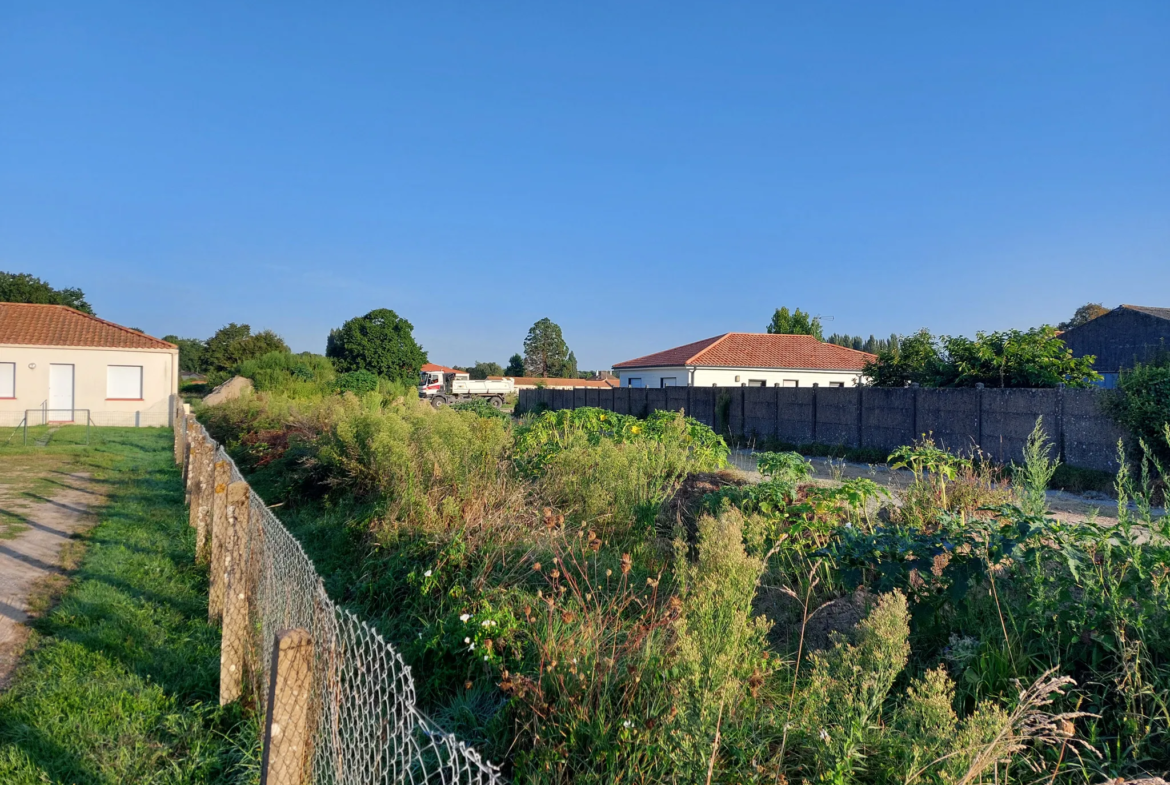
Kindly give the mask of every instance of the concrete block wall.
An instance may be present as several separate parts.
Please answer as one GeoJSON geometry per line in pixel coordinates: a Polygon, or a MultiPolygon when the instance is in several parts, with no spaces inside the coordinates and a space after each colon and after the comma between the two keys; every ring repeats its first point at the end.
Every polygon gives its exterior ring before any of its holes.
{"type": "Polygon", "coordinates": [[[930,434],[938,445],[952,452],[970,453],[980,442],[980,394],[985,391],[974,389],[920,389],[909,391],[916,394],[916,434],[930,434]]]}
{"type": "Polygon", "coordinates": [[[1056,389],[1013,389],[1009,390],[985,389],[982,406],[983,436],[980,447],[994,459],[1001,462],[1022,461],[1023,448],[1029,435],[1035,427],[1038,418],[1043,417],[1043,426],[1049,438],[1055,443],[1060,444],[1060,399],[1063,391],[1056,389]]]}
{"type": "Polygon", "coordinates": [[[1064,460],[1071,465],[1116,471],[1120,466],[1118,441],[1129,441],[1126,431],[1101,411],[1101,392],[1094,390],[1065,390],[1063,404],[1063,436],[1064,460]]]}
{"type": "Polygon", "coordinates": [[[904,390],[884,388],[864,388],[862,394],[862,444],[866,447],[887,450],[912,442],[917,435],[915,399],[914,395],[906,395],[904,390]]]}
{"type": "Polygon", "coordinates": [[[815,388],[815,439],[817,443],[855,447],[860,447],[860,398],[861,388],[815,388]]]}
{"type": "Polygon", "coordinates": [[[726,427],[734,436],[751,440],[775,439],[785,443],[839,445],[890,450],[928,434],[948,450],[970,453],[977,447],[999,462],[1021,461],[1024,444],[1039,417],[1065,463],[1084,468],[1117,471],[1117,443],[1125,434],[1101,408],[1101,390],[1008,389],[673,387],[669,388],[618,388],[610,390],[520,390],[520,407],[529,409],[541,402],[552,409],[592,406],[642,417],[655,410],[683,411],[714,428],[720,411],[726,405],[726,427]]]}
{"type": "Polygon", "coordinates": [[[776,432],[776,438],[783,442],[795,444],[808,444],[817,442],[817,435],[815,430],[817,393],[819,388],[778,388],[778,418],[776,432]]]}

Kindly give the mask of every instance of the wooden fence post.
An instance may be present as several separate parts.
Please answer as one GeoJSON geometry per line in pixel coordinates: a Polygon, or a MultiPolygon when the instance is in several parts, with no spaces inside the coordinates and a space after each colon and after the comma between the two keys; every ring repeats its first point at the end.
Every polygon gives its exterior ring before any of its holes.
{"type": "Polygon", "coordinates": [[[238,699],[242,691],[243,668],[247,644],[247,588],[245,555],[251,508],[251,491],[246,481],[230,483],[227,488],[227,523],[225,527],[223,570],[223,619],[221,645],[220,704],[225,705],[238,699]]]}
{"type": "Polygon", "coordinates": [[[230,478],[230,472],[227,460],[214,462],[213,495],[211,509],[210,544],[209,599],[208,618],[213,622],[221,619],[223,606],[223,577],[224,543],[227,518],[227,485],[230,478]]]}
{"type": "Polygon", "coordinates": [[[312,694],[312,658],[313,642],[310,633],[303,629],[287,629],[277,633],[272,653],[268,702],[268,714],[265,725],[261,769],[261,785],[303,785],[307,780],[307,770],[311,724],[310,705],[312,694]]]}

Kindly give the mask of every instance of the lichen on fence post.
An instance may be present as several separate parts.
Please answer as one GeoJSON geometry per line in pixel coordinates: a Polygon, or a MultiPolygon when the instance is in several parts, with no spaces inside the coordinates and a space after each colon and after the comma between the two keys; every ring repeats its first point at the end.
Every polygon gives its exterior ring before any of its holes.
{"type": "Polygon", "coordinates": [[[230,479],[230,468],[226,459],[214,462],[213,495],[211,510],[210,544],[209,599],[209,608],[208,613],[209,621],[215,622],[221,619],[223,607],[223,579],[224,545],[227,516],[227,486],[230,479]]]}
{"type": "Polygon", "coordinates": [[[211,512],[214,495],[214,445],[205,434],[201,434],[199,469],[199,491],[195,500],[196,504],[196,561],[203,565],[209,561],[209,547],[211,512]]]}
{"type": "Polygon", "coordinates": [[[191,459],[195,443],[196,433],[194,417],[184,414],[183,419],[183,448],[182,477],[187,494],[187,502],[190,503],[190,495],[192,463],[191,459]]]}
{"type": "Polygon", "coordinates": [[[261,785],[301,785],[307,781],[311,719],[313,639],[307,629],[285,629],[277,633],[272,651],[267,715],[265,724],[261,768],[261,785]]]}
{"type": "Polygon", "coordinates": [[[198,529],[199,506],[203,479],[203,442],[198,432],[192,434],[188,444],[188,457],[186,471],[186,499],[189,509],[189,525],[193,528],[198,529]]]}
{"type": "Polygon", "coordinates": [[[247,603],[246,568],[244,552],[248,534],[251,499],[250,487],[245,481],[230,483],[227,489],[227,522],[225,526],[223,572],[224,597],[221,645],[220,706],[239,700],[242,690],[243,669],[247,644],[248,607],[247,603]]]}

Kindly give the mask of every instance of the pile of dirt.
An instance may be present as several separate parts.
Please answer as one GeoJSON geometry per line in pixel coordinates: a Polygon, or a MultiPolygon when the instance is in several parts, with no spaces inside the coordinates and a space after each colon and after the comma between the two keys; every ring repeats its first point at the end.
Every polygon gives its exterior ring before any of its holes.
{"type": "Polygon", "coordinates": [[[834,633],[840,633],[848,638],[876,602],[876,597],[862,589],[830,601],[823,601],[808,608],[809,618],[804,625],[804,610],[802,602],[790,593],[777,587],[761,586],[753,604],[755,613],[765,616],[774,625],[769,635],[771,642],[778,652],[793,653],[799,648],[802,625],[804,629],[803,649],[807,653],[826,649],[832,646],[834,633]]]}
{"type": "Polygon", "coordinates": [[[740,487],[749,484],[750,480],[741,472],[730,470],[713,472],[692,473],[683,480],[673,497],[663,504],[657,520],[657,528],[660,536],[670,538],[680,527],[684,527],[690,539],[694,539],[697,531],[697,521],[700,516],[704,496],[728,486],[740,487]]]}

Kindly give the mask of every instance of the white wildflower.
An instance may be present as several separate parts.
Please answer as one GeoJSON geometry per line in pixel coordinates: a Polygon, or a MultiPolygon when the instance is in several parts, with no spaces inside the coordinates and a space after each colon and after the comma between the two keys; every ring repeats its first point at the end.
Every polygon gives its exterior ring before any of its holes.
{"type": "Polygon", "coordinates": [[[459,617],[462,622],[466,623],[471,619],[471,615],[469,614],[464,613],[459,617]]]}
{"type": "Polygon", "coordinates": [[[429,569],[424,573],[424,577],[428,577],[428,578],[432,576],[432,570],[429,569]]]}

